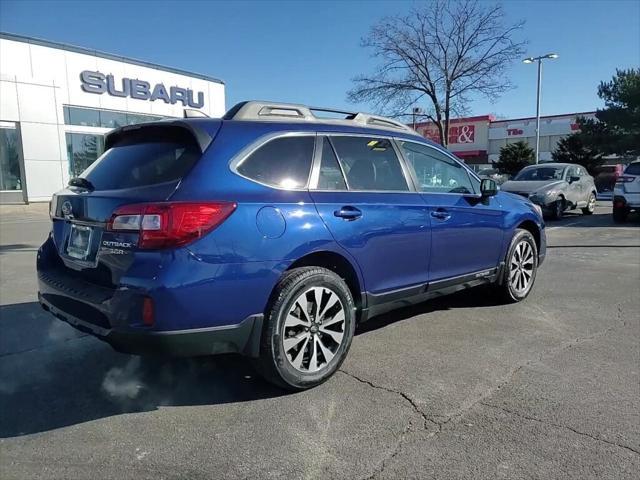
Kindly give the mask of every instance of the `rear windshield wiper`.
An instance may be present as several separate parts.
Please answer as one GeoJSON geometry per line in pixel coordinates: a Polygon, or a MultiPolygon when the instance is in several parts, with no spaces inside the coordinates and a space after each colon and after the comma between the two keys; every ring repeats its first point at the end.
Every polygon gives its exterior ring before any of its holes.
{"type": "Polygon", "coordinates": [[[69,180],[68,185],[70,186],[83,188],[87,190],[93,191],[95,188],[91,182],[85,178],[79,177],[74,177],[69,180]]]}

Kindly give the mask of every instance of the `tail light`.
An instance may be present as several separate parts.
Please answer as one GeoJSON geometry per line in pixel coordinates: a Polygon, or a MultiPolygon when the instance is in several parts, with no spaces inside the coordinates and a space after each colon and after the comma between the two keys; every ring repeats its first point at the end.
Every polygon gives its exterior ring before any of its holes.
{"type": "Polygon", "coordinates": [[[616,183],[620,183],[620,184],[633,182],[634,181],[634,177],[626,176],[621,176],[616,179],[616,183]]]}
{"type": "Polygon", "coordinates": [[[231,202],[163,202],[126,205],[116,209],[108,223],[107,229],[111,231],[139,233],[138,248],[143,249],[157,249],[183,246],[201,237],[218,226],[231,215],[238,205],[231,202]]]}

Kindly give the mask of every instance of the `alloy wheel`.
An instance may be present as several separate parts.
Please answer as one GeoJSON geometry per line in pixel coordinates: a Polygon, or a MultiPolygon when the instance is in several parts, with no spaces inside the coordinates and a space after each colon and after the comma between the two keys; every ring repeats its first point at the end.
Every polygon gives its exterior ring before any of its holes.
{"type": "Polygon", "coordinates": [[[594,212],[595,209],[596,199],[595,195],[591,194],[589,198],[587,208],[589,212],[594,212]]]}
{"type": "Polygon", "coordinates": [[[534,270],[534,256],[533,249],[528,241],[522,241],[516,245],[510,261],[509,278],[509,282],[511,287],[518,295],[522,295],[527,292],[532,282],[534,270]]]}
{"type": "Polygon", "coordinates": [[[298,296],[291,306],[284,322],[282,342],[285,355],[290,364],[297,370],[306,373],[318,372],[327,366],[335,356],[343,341],[345,332],[345,315],[343,303],[334,291],[326,287],[312,287],[298,296]]]}

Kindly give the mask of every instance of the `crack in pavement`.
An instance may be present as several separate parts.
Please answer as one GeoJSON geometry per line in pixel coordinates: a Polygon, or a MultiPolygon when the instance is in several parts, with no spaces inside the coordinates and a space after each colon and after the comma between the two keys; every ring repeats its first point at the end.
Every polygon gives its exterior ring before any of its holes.
{"type": "MultiPolygon", "coordinates": [[[[420,409],[417,402],[404,392],[388,387],[382,386],[342,369],[338,371],[351,378],[372,388],[388,392],[399,396],[409,403],[413,410],[422,417],[424,430],[428,430],[428,424],[436,425],[436,430],[427,436],[432,439],[442,432],[445,425],[462,416],[478,405],[484,405],[488,407],[501,408],[485,402],[485,400],[493,395],[504,386],[510,383],[517,374],[525,368],[542,361],[545,356],[556,354],[574,346],[606,335],[615,329],[615,325],[606,329],[585,337],[565,341],[554,347],[542,352],[534,358],[512,368],[501,382],[490,388],[475,400],[463,406],[456,412],[446,417],[441,421],[432,418],[420,409]]],[[[379,476],[385,469],[389,461],[396,457],[400,452],[406,436],[411,432],[412,423],[411,420],[403,431],[397,443],[390,455],[383,459],[380,465],[371,475],[367,476],[365,480],[372,480],[379,476]]],[[[612,442],[575,430],[570,427],[544,422],[533,417],[529,418],[522,416],[524,418],[553,426],[570,430],[577,434],[587,436],[595,440],[623,448],[640,455],[640,453],[632,448],[612,442]]],[[[622,317],[622,305],[618,303],[616,319],[626,326],[626,322],[622,317]]],[[[521,417],[518,413],[505,411],[521,417]]]]}
{"type": "Polygon", "coordinates": [[[559,424],[540,419],[522,414],[516,411],[512,410],[496,405],[480,401],[479,404],[490,408],[499,410],[511,415],[516,416],[525,420],[531,421],[554,427],[556,428],[568,430],[576,434],[590,438],[598,442],[601,442],[627,450],[637,455],[640,455],[640,451],[628,446],[607,440],[575,429],[566,425],[559,424]]]}
{"type": "MultiPolygon", "coordinates": [[[[412,398],[404,392],[375,384],[343,369],[340,369],[339,372],[353,379],[374,389],[380,390],[397,395],[407,402],[411,407],[423,420],[423,430],[429,430],[429,424],[435,425],[437,430],[429,436],[434,436],[440,432],[442,428],[442,424],[431,419],[423,412],[412,398]]],[[[413,424],[410,419],[407,425],[400,435],[399,439],[391,453],[385,457],[373,473],[366,477],[365,480],[373,480],[384,471],[388,462],[394,458],[400,453],[405,437],[412,429],[413,424]]]]}

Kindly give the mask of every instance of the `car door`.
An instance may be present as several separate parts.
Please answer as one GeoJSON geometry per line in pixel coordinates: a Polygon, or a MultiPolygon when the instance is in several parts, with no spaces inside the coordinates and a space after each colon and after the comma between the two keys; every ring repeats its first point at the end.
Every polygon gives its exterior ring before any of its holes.
{"type": "Polygon", "coordinates": [[[581,194],[580,201],[585,203],[581,205],[585,207],[593,190],[595,189],[593,177],[588,173],[584,167],[578,165],[577,169],[577,173],[580,178],[580,192],[581,194]]]}
{"type": "Polygon", "coordinates": [[[436,281],[495,268],[501,260],[500,255],[503,243],[503,229],[505,212],[501,207],[497,197],[479,198],[479,182],[475,177],[471,177],[467,169],[458,161],[443,151],[424,144],[403,140],[398,143],[419,191],[428,208],[431,219],[431,254],[429,270],[430,280],[436,281]]]}
{"type": "Polygon", "coordinates": [[[574,205],[578,205],[583,199],[581,180],[572,180],[572,177],[580,177],[578,171],[578,167],[574,166],[570,166],[565,169],[564,178],[567,183],[566,199],[574,205]]]}
{"type": "Polygon", "coordinates": [[[312,176],[310,193],[321,217],[337,242],[355,259],[361,270],[367,293],[378,295],[391,291],[420,286],[427,282],[430,242],[428,210],[419,194],[411,190],[406,172],[397,155],[393,142],[388,138],[374,136],[333,134],[325,136],[319,135],[316,162],[312,176]]]}

